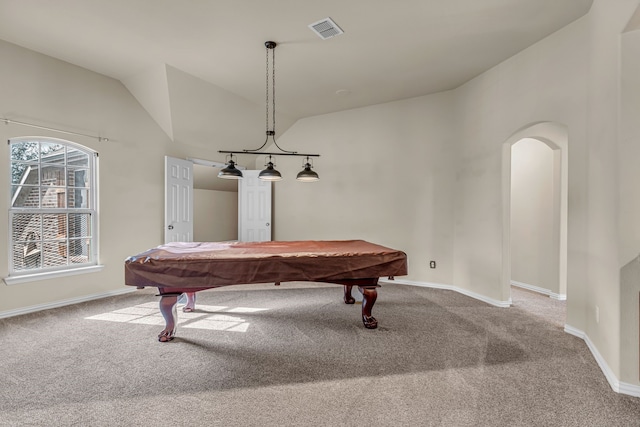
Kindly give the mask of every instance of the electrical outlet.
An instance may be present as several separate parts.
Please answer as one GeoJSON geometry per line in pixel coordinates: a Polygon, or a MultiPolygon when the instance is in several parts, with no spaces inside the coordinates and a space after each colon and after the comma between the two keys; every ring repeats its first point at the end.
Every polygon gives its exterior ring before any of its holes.
{"type": "Polygon", "coordinates": [[[596,323],[599,323],[599,308],[596,304],[595,309],[595,317],[596,323]]]}
{"type": "Polygon", "coordinates": [[[435,269],[436,267],[436,261],[432,260],[431,262],[430,260],[430,268],[435,269]]]}

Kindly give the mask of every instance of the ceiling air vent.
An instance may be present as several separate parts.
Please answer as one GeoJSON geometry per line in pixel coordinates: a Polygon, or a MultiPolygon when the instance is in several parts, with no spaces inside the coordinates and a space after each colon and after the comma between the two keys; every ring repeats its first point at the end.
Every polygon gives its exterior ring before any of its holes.
{"type": "Polygon", "coordinates": [[[309,25],[309,28],[317,34],[321,38],[324,40],[331,38],[338,35],[343,34],[343,30],[330,18],[326,18],[309,25]]]}

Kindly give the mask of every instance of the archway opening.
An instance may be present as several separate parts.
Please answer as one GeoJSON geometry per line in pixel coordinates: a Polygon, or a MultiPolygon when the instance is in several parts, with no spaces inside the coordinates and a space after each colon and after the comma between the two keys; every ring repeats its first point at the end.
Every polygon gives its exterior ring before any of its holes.
{"type": "Polygon", "coordinates": [[[556,123],[545,122],[530,125],[513,134],[505,143],[503,153],[503,295],[514,307],[529,304],[543,316],[555,318],[560,325],[566,322],[567,276],[567,180],[568,135],[566,127],[556,123]]]}
{"type": "Polygon", "coordinates": [[[510,230],[511,277],[511,297],[512,305],[542,316],[562,327],[566,320],[566,292],[560,279],[560,243],[559,239],[560,221],[560,151],[534,138],[524,138],[511,145],[510,230]]]}

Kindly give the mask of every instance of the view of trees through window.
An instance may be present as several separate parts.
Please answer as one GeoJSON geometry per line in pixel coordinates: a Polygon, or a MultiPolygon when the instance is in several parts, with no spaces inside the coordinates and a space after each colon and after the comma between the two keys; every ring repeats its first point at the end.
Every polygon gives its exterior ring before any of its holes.
{"type": "Polygon", "coordinates": [[[11,157],[11,183],[10,234],[12,242],[11,261],[11,271],[15,273],[64,268],[95,263],[93,230],[95,217],[93,179],[94,157],[92,153],[74,144],[59,141],[18,139],[10,141],[11,157]]]}

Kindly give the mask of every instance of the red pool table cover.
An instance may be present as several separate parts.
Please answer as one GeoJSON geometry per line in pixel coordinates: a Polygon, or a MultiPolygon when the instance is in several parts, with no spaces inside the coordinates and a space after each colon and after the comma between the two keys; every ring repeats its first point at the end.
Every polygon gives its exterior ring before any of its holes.
{"type": "Polygon", "coordinates": [[[280,241],[258,242],[179,242],[162,245],[125,259],[125,285],[141,287],[214,288],[228,285],[293,281],[327,282],[345,280],[407,275],[407,258],[404,252],[360,240],[338,241],[280,241]]]}

